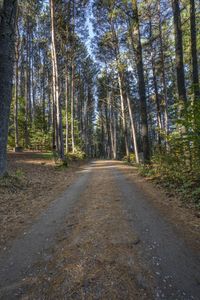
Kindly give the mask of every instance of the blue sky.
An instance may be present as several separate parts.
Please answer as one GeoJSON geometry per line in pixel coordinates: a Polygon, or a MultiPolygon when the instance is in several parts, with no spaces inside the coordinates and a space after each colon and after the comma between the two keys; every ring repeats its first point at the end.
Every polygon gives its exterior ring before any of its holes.
{"type": "Polygon", "coordinates": [[[89,4],[87,12],[87,17],[86,24],[88,28],[88,34],[89,32],[88,40],[86,45],[90,55],[93,57],[91,42],[92,38],[93,40],[94,35],[93,26],[91,20],[90,20],[92,16],[92,6],[93,0],[91,0],[89,3],[89,4]]]}

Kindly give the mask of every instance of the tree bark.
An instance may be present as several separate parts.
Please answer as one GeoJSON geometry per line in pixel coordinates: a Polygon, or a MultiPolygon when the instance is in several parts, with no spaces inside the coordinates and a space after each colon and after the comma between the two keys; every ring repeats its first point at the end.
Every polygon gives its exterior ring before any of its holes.
{"type": "Polygon", "coordinates": [[[66,153],[68,153],[69,149],[68,145],[69,133],[69,125],[68,114],[68,110],[69,94],[69,82],[68,73],[68,69],[66,66],[66,101],[65,99],[66,107],[66,118],[65,116],[66,122],[66,145],[65,150],[66,148],[66,153]]]}
{"type": "Polygon", "coordinates": [[[14,98],[15,96],[14,113],[14,118],[15,136],[15,148],[18,148],[19,146],[19,138],[18,121],[18,110],[19,102],[18,104],[19,92],[19,47],[20,43],[19,34],[19,29],[17,24],[16,27],[16,36],[15,53],[15,93],[14,98]]]}
{"type": "Polygon", "coordinates": [[[55,4],[54,0],[50,0],[51,16],[51,30],[52,46],[51,50],[52,60],[53,89],[53,93],[54,101],[56,108],[56,133],[57,149],[60,160],[64,160],[64,145],[63,138],[62,117],[62,113],[60,100],[59,91],[58,69],[57,56],[56,48],[55,27],[55,4]]]}
{"type": "Polygon", "coordinates": [[[113,112],[112,104],[111,91],[108,95],[108,99],[109,113],[109,117],[110,133],[111,146],[112,154],[112,158],[115,159],[117,158],[116,141],[116,131],[115,116],[113,112]]]}
{"type": "Polygon", "coordinates": [[[156,104],[157,116],[158,137],[158,143],[160,147],[161,143],[161,137],[160,133],[162,129],[162,125],[161,108],[160,101],[158,91],[158,87],[157,80],[155,63],[154,58],[154,52],[152,38],[153,38],[152,31],[152,24],[151,17],[150,15],[150,20],[149,25],[150,29],[149,30],[149,35],[151,55],[152,72],[153,78],[153,83],[155,95],[156,104]]]}
{"type": "Polygon", "coordinates": [[[192,78],[193,88],[195,100],[198,100],[200,96],[199,82],[198,67],[197,50],[197,46],[196,27],[196,23],[195,6],[195,2],[194,0],[190,0],[190,22],[191,40],[191,50],[192,68],[192,78]]]}
{"type": "MultiPolygon", "coordinates": [[[[165,69],[165,58],[163,49],[163,37],[162,28],[161,17],[160,4],[160,0],[158,2],[159,26],[159,34],[160,50],[161,64],[162,80],[164,96],[164,125],[166,134],[168,134],[168,107],[167,90],[166,80],[165,69]]],[[[167,143],[166,144],[167,146],[167,143]]]]}
{"type": "Polygon", "coordinates": [[[183,57],[183,47],[182,38],[181,19],[179,3],[179,0],[172,0],[173,15],[174,21],[175,40],[175,44],[176,64],[177,85],[179,100],[182,103],[186,103],[187,99],[186,93],[185,82],[184,68],[183,57]]]}
{"type": "Polygon", "coordinates": [[[124,100],[125,102],[123,87],[122,73],[121,75],[119,70],[118,72],[118,81],[120,93],[121,110],[122,118],[122,123],[124,136],[125,142],[126,155],[129,159],[130,154],[128,145],[127,130],[126,120],[125,113],[124,100]]]}
{"type": "Polygon", "coordinates": [[[75,89],[75,68],[73,60],[72,62],[72,71],[71,78],[72,76],[71,81],[71,133],[72,149],[72,153],[76,152],[75,151],[75,146],[74,129],[74,105],[75,89]]]}
{"type": "Polygon", "coordinates": [[[134,123],[132,111],[131,106],[130,99],[128,95],[127,97],[127,101],[129,113],[130,120],[131,124],[131,128],[133,141],[135,156],[136,163],[139,163],[139,158],[138,149],[136,135],[135,125],[134,123]]]}
{"type": "Polygon", "coordinates": [[[132,0],[132,7],[134,14],[134,19],[132,31],[131,33],[132,37],[133,49],[134,47],[136,58],[136,63],[138,79],[139,91],[140,102],[141,118],[142,141],[143,146],[143,150],[144,162],[149,164],[150,160],[150,151],[149,144],[148,131],[147,110],[146,97],[146,93],[144,75],[143,60],[142,51],[142,47],[140,38],[139,21],[137,2],[137,0],[132,0]]]}
{"type": "Polygon", "coordinates": [[[6,173],[7,167],[7,149],[8,131],[9,119],[10,107],[12,95],[12,84],[14,61],[15,37],[16,16],[17,8],[17,0],[6,0],[8,1],[3,1],[3,5],[0,9],[0,71],[0,176],[2,176],[6,173]]]}
{"type": "Polygon", "coordinates": [[[121,113],[122,120],[122,124],[124,137],[126,154],[127,158],[129,159],[130,154],[128,142],[127,129],[126,119],[125,112],[125,99],[126,101],[125,93],[124,74],[122,70],[121,69],[120,50],[119,47],[118,37],[114,27],[113,23],[111,23],[112,32],[115,43],[114,44],[115,57],[117,65],[118,81],[119,88],[120,94],[121,113]]]}

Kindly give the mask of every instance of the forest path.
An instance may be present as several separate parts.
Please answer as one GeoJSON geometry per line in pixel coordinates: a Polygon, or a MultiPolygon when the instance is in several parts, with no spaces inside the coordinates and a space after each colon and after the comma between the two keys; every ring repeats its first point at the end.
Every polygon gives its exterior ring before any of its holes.
{"type": "Polygon", "coordinates": [[[22,236],[16,239],[9,250],[5,250],[0,257],[0,299],[199,299],[200,291],[200,282],[199,257],[185,242],[174,225],[167,221],[151,203],[144,192],[134,183],[129,181],[121,169],[122,163],[111,161],[94,161],[83,169],[77,178],[76,182],[71,185],[61,197],[52,203],[49,207],[22,236]]]}

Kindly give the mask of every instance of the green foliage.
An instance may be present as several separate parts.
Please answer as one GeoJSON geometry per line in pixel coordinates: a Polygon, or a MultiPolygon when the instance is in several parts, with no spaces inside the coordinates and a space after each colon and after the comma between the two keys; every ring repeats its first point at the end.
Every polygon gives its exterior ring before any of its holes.
{"type": "Polygon", "coordinates": [[[122,160],[126,162],[128,162],[132,164],[134,164],[136,162],[135,153],[131,152],[129,156],[128,158],[128,156],[124,156],[122,160]]]}
{"type": "Polygon", "coordinates": [[[64,167],[68,167],[68,163],[69,161],[67,155],[66,155],[61,159],[57,151],[53,151],[52,156],[54,161],[57,166],[58,167],[62,167],[60,166],[64,167]]]}
{"type": "Polygon", "coordinates": [[[78,149],[76,149],[74,153],[70,152],[66,154],[62,160],[60,159],[58,154],[57,151],[54,151],[52,154],[52,158],[53,158],[56,165],[56,168],[59,170],[64,170],[62,169],[68,167],[69,163],[71,162],[83,160],[86,158],[86,154],[82,151],[78,149]]]}
{"type": "Polygon", "coordinates": [[[21,169],[17,169],[14,175],[16,178],[20,179],[24,177],[24,173],[21,169]]]}
{"type": "Polygon", "coordinates": [[[0,178],[0,187],[3,188],[12,188],[10,189],[15,190],[17,188],[21,188],[21,186],[22,182],[25,177],[25,175],[23,171],[19,169],[18,169],[14,172],[16,173],[10,174],[6,173],[3,177],[0,178]]]}
{"type": "Polygon", "coordinates": [[[30,137],[29,141],[30,141],[29,147],[36,150],[49,150],[51,149],[52,139],[52,133],[51,131],[47,133],[43,132],[38,130],[38,131],[31,130],[30,133],[30,137]]]}
{"type": "Polygon", "coordinates": [[[10,134],[8,137],[8,147],[12,148],[12,150],[15,146],[15,141],[14,136],[10,134]]]}
{"type": "Polygon", "coordinates": [[[200,208],[200,187],[196,187],[192,192],[191,196],[197,207],[200,208]]]}
{"type": "MultiPolygon", "coordinates": [[[[18,102],[19,100],[18,121],[19,144],[19,145],[24,147],[26,146],[31,149],[36,150],[50,150],[52,146],[52,131],[48,129],[48,125],[46,120],[43,115],[43,110],[42,105],[38,104],[35,106],[34,121],[35,122],[31,122],[29,115],[27,124],[28,128],[28,145],[25,145],[25,131],[26,125],[25,114],[26,116],[25,109],[25,100],[23,97],[19,97],[18,102]]],[[[11,106],[10,121],[8,141],[8,146],[12,148],[16,147],[15,146],[14,117],[14,102],[13,100],[11,106]]]]}
{"type": "Polygon", "coordinates": [[[150,177],[158,181],[173,195],[179,195],[183,201],[189,203],[189,202],[193,203],[198,207],[200,207],[200,191],[199,187],[200,183],[200,117],[199,119],[200,111],[200,102],[190,100],[185,108],[182,110],[180,118],[175,117],[178,113],[179,104],[173,106],[174,112],[173,112],[175,123],[174,121],[173,129],[169,134],[164,136],[164,138],[167,142],[167,148],[163,144],[160,148],[156,149],[152,158],[151,165],[143,166],[139,167],[140,175],[150,177]]]}
{"type": "Polygon", "coordinates": [[[190,163],[185,158],[183,155],[182,157],[176,143],[176,147],[170,148],[169,152],[158,152],[153,156],[151,165],[143,165],[139,167],[139,171],[142,176],[149,177],[155,180],[164,187],[168,191],[173,195],[178,195],[183,201],[188,203],[190,202],[194,203],[198,207],[200,204],[200,192],[199,188],[200,180],[200,170],[199,166],[192,169],[190,163]]]}
{"type": "Polygon", "coordinates": [[[142,164],[140,165],[139,166],[139,171],[140,175],[144,176],[145,177],[152,177],[153,175],[153,178],[156,174],[156,171],[153,167],[152,165],[142,164]]]}
{"type": "MultiPolygon", "coordinates": [[[[25,127],[25,100],[23,97],[19,97],[18,99],[20,106],[19,104],[18,115],[18,126],[19,140],[19,144],[20,146],[24,146],[25,127]]],[[[16,147],[15,146],[15,137],[14,118],[14,98],[11,104],[10,121],[8,140],[8,146],[12,148],[16,147]]]]}
{"type": "Polygon", "coordinates": [[[75,152],[74,153],[70,152],[67,154],[66,155],[67,160],[72,161],[84,160],[86,157],[86,156],[85,152],[84,152],[79,149],[75,149],[75,152]]]}

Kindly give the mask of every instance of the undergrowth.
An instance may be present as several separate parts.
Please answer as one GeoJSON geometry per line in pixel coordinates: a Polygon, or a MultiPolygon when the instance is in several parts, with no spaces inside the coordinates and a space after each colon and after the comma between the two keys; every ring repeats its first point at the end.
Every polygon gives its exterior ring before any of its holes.
{"type": "Polygon", "coordinates": [[[13,188],[13,187],[17,188],[21,188],[21,186],[25,177],[24,172],[22,170],[18,169],[15,173],[10,173],[12,174],[7,173],[2,177],[0,177],[0,188],[13,188]]]}
{"type": "Polygon", "coordinates": [[[33,153],[32,157],[37,159],[52,160],[56,163],[57,167],[67,167],[70,162],[79,161],[83,160],[86,158],[86,154],[83,151],[76,149],[74,153],[73,152],[69,152],[64,155],[64,159],[62,160],[60,159],[58,154],[57,151],[40,153],[33,153]]]}
{"type": "Polygon", "coordinates": [[[39,153],[34,153],[33,152],[32,157],[38,159],[42,159],[47,160],[55,158],[54,157],[53,152],[46,152],[42,153],[43,152],[39,153]]]}
{"type": "Polygon", "coordinates": [[[178,196],[184,203],[189,204],[194,204],[196,208],[200,209],[200,171],[198,163],[191,165],[184,161],[182,157],[174,157],[165,153],[164,155],[158,154],[154,156],[150,165],[146,165],[142,164],[139,167],[139,172],[142,176],[147,177],[153,180],[157,183],[164,187],[171,196],[178,196]]]}
{"type": "Polygon", "coordinates": [[[76,149],[74,153],[73,152],[69,152],[66,154],[65,155],[63,160],[59,159],[58,155],[55,151],[53,154],[53,158],[56,164],[56,168],[59,170],[61,170],[67,167],[72,163],[75,162],[82,161],[87,158],[85,152],[76,149]]]}

